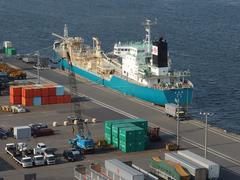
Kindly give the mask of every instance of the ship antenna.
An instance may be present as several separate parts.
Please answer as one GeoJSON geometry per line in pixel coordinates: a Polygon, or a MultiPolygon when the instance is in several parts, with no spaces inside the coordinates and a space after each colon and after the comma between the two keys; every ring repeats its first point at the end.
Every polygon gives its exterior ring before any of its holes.
{"type": "Polygon", "coordinates": [[[151,48],[150,50],[151,44],[151,26],[157,24],[157,22],[156,21],[152,22],[152,21],[148,19],[147,18],[143,24],[145,28],[146,33],[147,31],[145,38],[145,42],[148,46],[148,54],[152,53],[151,52],[151,48]]]}
{"type": "Polygon", "coordinates": [[[68,28],[66,23],[64,26],[64,38],[68,38],[68,28]]]}

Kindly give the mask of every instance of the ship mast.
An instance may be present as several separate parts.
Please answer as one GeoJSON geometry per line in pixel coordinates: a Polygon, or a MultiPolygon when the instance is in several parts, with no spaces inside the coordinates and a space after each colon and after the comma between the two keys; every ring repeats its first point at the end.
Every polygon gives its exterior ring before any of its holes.
{"type": "Polygon", "coordinates": [[[66,24],[64,26],[64,37],[65,39],[68,38],[68,28],[66,24]]]}
{"type": "Polygon", "coordinates": [[[145,42],[148,46],[148,54],[152,53],[151,52],[151,48],[150,50],[151,44],[151,26],[157,24],[155,20],[155,22],[150,21],[152,20],[146,19],[144,23],[143,24],[145,28],[145,30],[147,33],[145,37],[145,42]]]}

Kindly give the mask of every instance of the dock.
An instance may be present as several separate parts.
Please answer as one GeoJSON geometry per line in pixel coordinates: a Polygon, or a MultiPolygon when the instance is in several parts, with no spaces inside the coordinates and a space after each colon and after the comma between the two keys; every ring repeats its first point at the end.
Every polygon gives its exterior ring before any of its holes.
{"type": "MultiPolygon", "coordinates": [[[[138,100],[133,97],[126,96],[78,77],[78,87],[79,91],[78,95],[87,99],[83,104],[83,113],[93,116],[97,119],[97,124],[89,126],[93,132],[93,136],[103,135],[103,121],[108,119],[135,118],[143,118],[149,121],[149,124],[153,124],[161,127],[162,143],[169,141],[175,141],[176,137],[176,119],[166,116],[162,108],[152,104],[138,100]]],[[[121,159],[130,159],[137,165],[142,168],[147,170],[147,159],[152,156],[161,154],[161,145],[145,152],[140,152],[127,154],[123,154],[117,151],[112,153],[103,154],[87,155],[87,158],[83,162],[63,163],[53,166],[43,167],[35,169],[19,169],[19,167],[14,167],[14,170],[4,171],[0,171],[0,177],[11,179],[20,177],[20,174],[34,172],[43,179],[50,177],[55,177],[49,179],[73,179],[73,168],[78,164],[88,164],[90,160],[103,160],[107,158],[118,157],[121,159]],[[64,173],[57,173],[64,169],[64,173]]],[[[222,130],[210,126],[208,134],[208,158],[221,165],[220,179],[240,179],[240,136],[233,134],[229,134],[222,130]]],[[[200,155],[204,156],[204,125],[197,120],[180,121],[180,144],[181,148],[188,149],[200,155]]],[[[19,125],[24,122],[29,123],[37,119],[49,123],[67,115],[66,109],[67,105],[52,105],[52,110],[45,107],[41,107],[34,112],[18,117],[14,115],[14,120],[12,116],[1,114],[1,124],[19,125]]],[[[57,69],[42,70],[40,74],[42,82],[52,82],[63,85],[68,89],[68,78],[65,72],[57,69]]],[[[31,78],[37,78],[37,72],[32,66],[14,58],[3,59],[3,61],[25,71],[31,78]]],[[[59,129],[65,133],[56,138],[56,140],[53,144],[57,146],[62,143],[67,148],[66,138],[73,136],[71,133],[71,128],[67,129],[63,127],[59,129]]],[[[0,148],[3,149],[8,140],[2,140],[0,148]]],[[[7,160],[3,151],[1,149],[0,156],[7,160]]],[[[54,136],[49,139],[47,138],[46,143],[51,142],[54,138],[54,136]]],[[[7,100],[0,96],[2,102],[7,100]]],[[[38,140],[43,141],[44,137],[38,140]]],[[[64,119],[59,120],[63,121],[64,119]]]]}

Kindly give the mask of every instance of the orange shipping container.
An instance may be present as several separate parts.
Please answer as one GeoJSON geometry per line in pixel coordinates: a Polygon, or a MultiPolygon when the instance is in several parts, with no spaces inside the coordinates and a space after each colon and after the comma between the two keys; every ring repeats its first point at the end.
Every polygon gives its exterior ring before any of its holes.
{"type": "Polygon", "coordinates": [[[63,98],[63,103],[71,103],[71,95],[64,95],[63,98]]]}
{"type": "Polygon", "coordinates": [[[51,96],[56,96],[56,88],[54,86],[50,85],[49,87],[48,85],[48,95],[51,96]]]}
{"type": "Polygon", "coordinates": [[[22,94],[22,86],[10,86],[9,90],[10,94],[10,96],[21,96],[22,94]]]}
{"type": "Polygon", "coordinates": [[[64,102],[64,96],[56,96],[57,98],[57,104],[60,104],[64,102]]]}
{"type": "Polygon", "coordinates": [[[48,97],[42,97],[41,100],[41,104],[44,105],[50,104],[48,102],[48,97]]]}
{"type": "Polygon", "coordinates": [[[48,104],[57,104],[57,96],[49,96],[48,99],[48,104]]]}
{"type": "Polygon", "coordinates": [[[48,97],[49,96],[48,91],[48,87],[43,87],[42,90],[42,97],[48,97]]]}
{"type": "Polygon", "coordinates": [[[34,87],[33,92],[33,97],[41,97],[42,95],[42,91],[41,87],[34,87]]]}
{"type": "Polygon", "coordinates": [[[33,104],[33,98],[30,98],[22,97],[22,105],[27,106],[32,106],[33,104]]]}
{"type": "Polygon", "coordinates": [[[31,87],[25,87],[27,88],[22,88],[22,97],[30,98],[34,97],[34,89],[31,87]]]}
{"type": "Polygon", "coordinates": [[[10,100],[10,104],[15,105],[22,104],[22,100],[21,96],[10,96],[9,99],[10,100]]]}

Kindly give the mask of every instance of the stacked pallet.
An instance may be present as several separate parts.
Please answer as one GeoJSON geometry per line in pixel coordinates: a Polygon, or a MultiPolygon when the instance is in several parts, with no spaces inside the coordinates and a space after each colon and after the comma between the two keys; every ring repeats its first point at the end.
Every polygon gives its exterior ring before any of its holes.
{"type": "Polygon", "coordinates": [[[105,140],[106,140],[108,144],[110,144],[124,152],[131,152],[142,151],[146,149],[148,141],[147,130],[148,126],[148,122],[146,120],[142,119],[125,119],[123,120],[115,120],[105,121],[105,140]]]}
{"type": "Polygon", "coordinates": [[[46,84],[44,85],[34,85],[14,86],[10,86],[10,104],[16,105],[17,104],[21,104],[25,106],[37,106],[42,105],[55,104],[70,103],[71,101],[71,96],[64,91],[64,87],[61,85],[46,84]]]}

